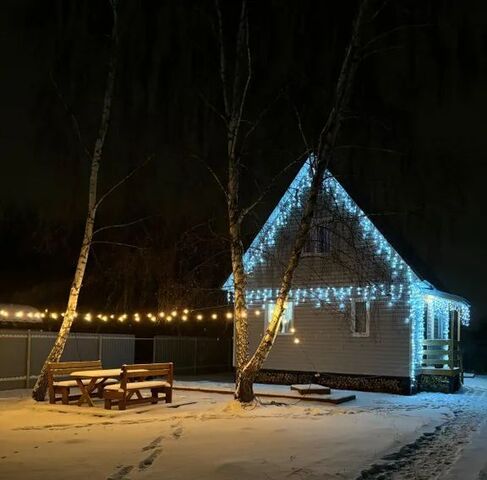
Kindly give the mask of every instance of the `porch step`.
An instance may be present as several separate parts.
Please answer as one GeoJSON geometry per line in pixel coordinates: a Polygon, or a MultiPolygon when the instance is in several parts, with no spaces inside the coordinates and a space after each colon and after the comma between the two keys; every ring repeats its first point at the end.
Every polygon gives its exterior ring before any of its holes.
{"type": "Polygon", "coordinates": [[[330,394],[331,392],[330,388],[328,387],[316,384],[294,384],[289,388],[298,392],[302,395],[315,394],[322,394],[320,395],[330,394]]]}

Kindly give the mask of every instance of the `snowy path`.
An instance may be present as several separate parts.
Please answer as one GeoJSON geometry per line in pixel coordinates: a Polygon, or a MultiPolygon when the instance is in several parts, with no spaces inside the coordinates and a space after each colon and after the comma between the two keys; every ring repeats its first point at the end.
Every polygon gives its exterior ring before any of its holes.
{"type": "MultiPolygon", "coordinates": [[[[443,398],[452,410],[452,417],[439,426],[432,432],[425,433],[412,443],[385,457],[362,472],[358,479],[363,480],[368,479],[387,480],[404,479],[427,480],[435,479],[456,480],[487,480],[487,381],[481,378],[471,382],[472,386],[465,387],[461,393],[443,398]]],[[[429,403],[433,409],[438,400],[434,397],[429,403]]]]}

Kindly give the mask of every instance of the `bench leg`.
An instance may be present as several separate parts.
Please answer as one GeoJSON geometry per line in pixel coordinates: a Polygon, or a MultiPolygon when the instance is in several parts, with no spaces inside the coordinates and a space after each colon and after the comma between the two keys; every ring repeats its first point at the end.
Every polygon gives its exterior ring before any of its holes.
{"type": "Polygon", "coordinates": [[[157,404],[158,400],[159,400],[158,395],[158,390],[156,389],[151,389],[151,403],[153,404],[157,404]]]}
{"type": "Polygon", "coordinates": [[[104,408],[108,410],[111,410],[112,405],[112,401],[109,399],[105,399],[104,404],[104,408]]]}
{"type": "Polygon", "coordinates": [[[169,389],[165,391],[165,397],[166,403],[172,403],[172,388],[169,389]]]}
{"type": "Polygon", "coordinates": [[[69,403],[69,388],[63,388],[62,393],[62,404],[64,405],[68,405],[69,403]]]}
{"type": "Polygon", "coordinates": [[[126,399],[125,395],[119,400],[118,405],[119,410],[126,410],[126,399]]]}

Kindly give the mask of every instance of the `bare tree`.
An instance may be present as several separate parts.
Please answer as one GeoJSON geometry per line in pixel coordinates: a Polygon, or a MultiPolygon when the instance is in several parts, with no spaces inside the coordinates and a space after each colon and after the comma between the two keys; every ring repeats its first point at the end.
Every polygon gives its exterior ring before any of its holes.
{"type": "MultiPolygon", "coordinates": [[[[47,388],[47,368],[48,362],[59,361],[64,349],[71,327],[76,315],[78,300],[83,281],[93,239],[96,212],[101,202],[113,189],[109,191],[99,199],[97,194],[98,180],[98,174],[107,132],[109,127],[118,57],[118,31],[117,0],[110,0],[113,17],[113,22],[111,34],[111,51],[106,82],[101,118],[97,136],[91,158],[91,167],[89,185],[87,214],[83,238],[73,281],[71,286],[66,310],[63,321],[54,344],[45,362],[32,392],[32,397],[39,402],[44,400],[47,388]]],[[[76,121],[75,130],[79,132],[76,121]]]]}
{"type": "Polygon", "coordinates": [[[243,402],[251,401],[254,397],[253,386],[256,376],[270,352],[278,332],[295,272],[308,237],[328,162],[333,154],[350,96],[352,85],[362,53],[361,44],[366,17],[370,1],[364,0],[360,3],[335,89],[332,106],[319,136],[312,158],[312,176],[310,189],[303,209],[293,247],[285,268],[272,316],[264,335],[252,357],[249,351],[246,292],[246,276],[243,259],[244,253],[241,230],[243,220],[261,198],[246,208],[242,207],[239,200],[239,187],[242,147],[246,137],[241,134],[243,115],[252,78],[252,61],[250,44],[247,5],[245,0],[242,1],[236,39],[232,68],[228,68],[227,55],[224,39],[222,12],[218,0],[216,0],[220,54],[220,76],[222,85],[224,113],[222,117],[225,123],[227,136],[228,181],[226,186],[215,176],[226,196],[228,215],[234,294],[234,308],[236,359],[236,386],[235,397],[243,402]]]}

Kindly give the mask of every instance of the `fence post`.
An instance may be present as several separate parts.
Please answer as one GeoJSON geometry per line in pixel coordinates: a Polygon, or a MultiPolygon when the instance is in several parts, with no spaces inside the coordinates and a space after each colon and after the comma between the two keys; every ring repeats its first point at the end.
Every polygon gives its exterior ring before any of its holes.
{"type": "Polygon", "coordinates": [[[101,362],[102,361],[103,347],[103,338],[101,334],[99,334],[98,351],[98,358],[101,362]]]}
{"type": "Polygon", "coordinates": [[[31,334],[31,330],[29,329],[27,333],[27,338],[26,359],[26,388],[29,388],[30,384],[31,359],[31,343],[32,339],[31,334]]]}

